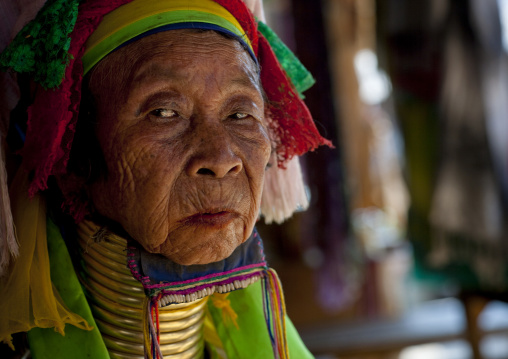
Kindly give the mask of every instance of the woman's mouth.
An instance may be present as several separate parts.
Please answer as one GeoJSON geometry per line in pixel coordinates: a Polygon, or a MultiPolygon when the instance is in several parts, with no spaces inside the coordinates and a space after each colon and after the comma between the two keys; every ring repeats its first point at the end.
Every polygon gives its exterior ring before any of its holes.
{"type": "Polygon", "coordinates": [[[225,226],[238,216],[236,213],[229,211],[216,211],[212,210],[195,214],[184,219],[182,222],[189,226],[195,225],[198,226],[203,226],[201,225],[216,227],[221,227],[225,226]]]}

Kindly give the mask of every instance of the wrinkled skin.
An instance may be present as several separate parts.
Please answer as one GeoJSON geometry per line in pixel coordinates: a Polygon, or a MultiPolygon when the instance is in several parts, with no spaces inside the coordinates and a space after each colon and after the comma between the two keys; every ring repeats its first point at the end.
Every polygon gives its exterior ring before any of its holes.
{"type": "Polygon", "coordinates": [[[96,128],[96,135],[107,165],[107,172],[89,187],[89,195],[97,212],[118,223],[149,252],[159,253],[180,264],[206,264],[226,258],[250,236],[258,215],[265,168],[269,159],[271,147],[267,129],[264,123],[264,102],[257,68],[254,62],[237,41],[226,38],[214,32],[197,32],[190,30],[173,30],[146,37],[111,54],[98,65],[90,81],[90,89],[96,101],[98,122],[96,128]]]}

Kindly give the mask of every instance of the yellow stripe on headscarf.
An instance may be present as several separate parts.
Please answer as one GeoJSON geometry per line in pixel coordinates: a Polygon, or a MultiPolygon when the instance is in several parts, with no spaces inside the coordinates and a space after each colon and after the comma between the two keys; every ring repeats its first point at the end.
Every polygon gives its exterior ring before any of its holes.
{"type": "Polygon", "coordinates": [[[149,0],[134,0],[131,2],[123,5],[106,15],[97,28],[87,41],[85,53],[83,57],[84,73],[86,73],[105,56],[124,43],[148,31],[167,25],[183,23],[205,23],[220,27],[234,34],[243,40],[252,50],[252,46],[245,32],[235,17],[224,8],[211,0],[163,0],[159,1],[149,0]]]}

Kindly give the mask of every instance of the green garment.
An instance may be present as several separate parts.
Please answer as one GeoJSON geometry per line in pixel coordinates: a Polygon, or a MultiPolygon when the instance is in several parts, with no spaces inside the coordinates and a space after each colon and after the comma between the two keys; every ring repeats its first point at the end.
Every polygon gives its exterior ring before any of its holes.
{"type": "Polygon", "coordinates": [[[65,337],[50,328],[34,328],[28,332],[28,339],[33,359],[57,359],[62,358],[85,359],[109,359],[109,354],[98,330],[85,296],[73,267],[72,262],[64,241],[57,226],[48,218],[47,223],[47,237],[50,266],[51,280],[64,302],[70,310],[82,316],[94,329],[90,331],[83,330],[68,324],[65,327],[65,337]]]}
{"type": "MultiPolygon", "coordinates": [[[[241,359],[268,359],[274,357],[273,351],[268,332],[263,310],[261,280],[244,289],[231,292],[228,298],[234,311],[238,315],[237,322],[239,330],[234,325],[225,323],[222,319],[222,315],[221,310],[215,307],[211,301],[208,302],[208,308],[213,319],[218,334],[222,342],[228,358],[241,359]]],[[[291,359],[296,359],[313,358],[312,354],[310,353],[301,340],[296,330],[290,320],[286,316],[286,328],[288,345],[291,359]]],[[[212,358],[222,358],[217,355],[212,358]]]]}
{"type": "MultiPolygon", "coordinates": [[[[34,328],[28,332],[28,337],[33,359],[55,359],[66,358],[81,359],[90,358],[97,359],[110,358],[99,331],[96,325],[74,269],[68,252],[59,230],[53,222],[48,219],[47,227],[48,245],[51,267],[51,279],[63,300],[70,309],[84,318],[95,328],[91,331],[86,331],[70,325],[65,326],[65,337],[51,329],[34,328]]],[[[232,325],[223,323],[221,309],[216,308],[209,300],[208,307],[219,337],[222,342],[227,359],[267,359],[274,358],[272,346],[269,337],[263,311],[261,283],[259,281],[245,289],[232,292],[228,298],[234,311],[238,314],[237,322],[239,329],[232,325]]],[[[290,320],[286,317],[287,339],[291,359],[313,358],[301,340],[290,320]]],[[[212,358],[216,359],[225,357],[215,352],[211,352],[212,358]]]]}

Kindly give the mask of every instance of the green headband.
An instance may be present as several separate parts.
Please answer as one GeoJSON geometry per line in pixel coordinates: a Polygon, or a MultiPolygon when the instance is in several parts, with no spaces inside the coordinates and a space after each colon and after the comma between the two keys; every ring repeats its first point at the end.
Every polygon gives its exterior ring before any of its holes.
{"type": "Polygon", "coordinates": [[[97,28],[87,41],[85,53],[82,58],[85,74],[97,63],[108,54],[123,45],[144,36],[157,32],[173,29],[192,28],[216,30],[230,34],[242,42],[256,61],[252,46],[244,30],[235,18],[224,8],[212,0],[164,0],[160,1],[146,0],[135,0],[116,9],[105,16],[97,28]]]}

